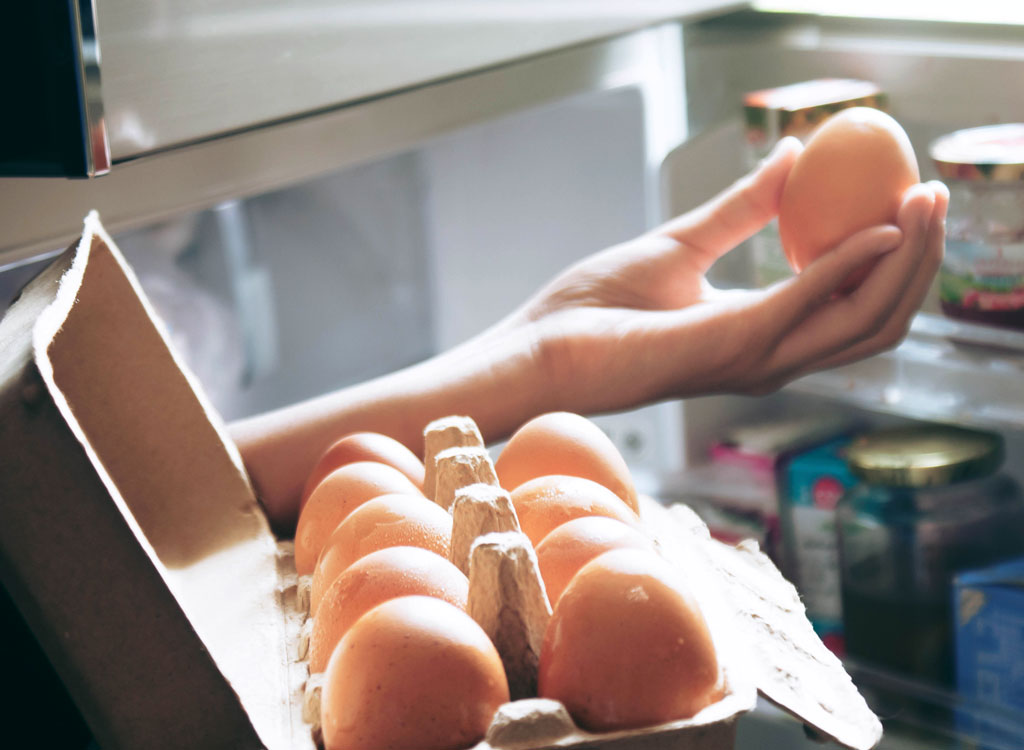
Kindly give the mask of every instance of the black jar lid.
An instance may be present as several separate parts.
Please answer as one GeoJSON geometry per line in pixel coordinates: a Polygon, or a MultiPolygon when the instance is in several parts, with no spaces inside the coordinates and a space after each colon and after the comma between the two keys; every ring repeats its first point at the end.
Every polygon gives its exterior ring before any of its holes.
{"type": "Polygon", "coordinates": [[[895,487],[921,487],[945,485],[988,476],[998,470],[1004,459],[1003,439],[999,434],[942,425],[918,425],[877,431],[863,435],[853,441],[846,452],[851,472],[868,484],[895,487]]]}

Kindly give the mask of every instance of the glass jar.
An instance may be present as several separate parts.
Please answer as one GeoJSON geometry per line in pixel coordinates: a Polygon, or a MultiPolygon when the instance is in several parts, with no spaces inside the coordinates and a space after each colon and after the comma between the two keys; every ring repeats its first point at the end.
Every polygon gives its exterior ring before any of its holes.
{"type": "Polygon", "coordinates": [[[950,202],[947,220],[946,254],[940,274],[940,301],[944,312],[951,317],[1016,329],[1024,329],[1024,122],[975,128],[955,132],[940,138],[932,144],[930,152],[938,171],[950,187],[950,202]]]}
{"type": "Polygon", "coordinates": [[[1024,497],[1015,481],[997,471],[1003,459],[1002,438],[991,433],[933,425],[876,432],[854,440],[848,451],[849,467],[860,482],[842,498],[836,511],[843,615],[847,653],[851,658],[890,672],[946,686],[953,685],[952,580],[957,572],[984,566],[1009,557],[1024,554],[1024,497]]]}

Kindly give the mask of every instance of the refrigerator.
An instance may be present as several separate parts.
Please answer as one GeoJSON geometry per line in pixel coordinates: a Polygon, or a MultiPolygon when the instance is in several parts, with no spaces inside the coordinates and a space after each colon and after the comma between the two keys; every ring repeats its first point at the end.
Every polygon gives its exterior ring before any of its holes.
{"type": "MultiPolygon", "coordinates": [[[[230,422],[407,366],[463,341],[504,316],[558,271],[594,251],[622,242],[707,200],[746,172],[754,162],[745,135],[743,99],[748,92],[824,77],[876,82],[915,147],[924,180],[936,176],[927,148],[941,134],[981,125],[1024,121],[1024,18],[1011,9],[923,10],[918,4],[758,3],[687,0],[643,2],[261,2],[183,3],[82,0],[50,16],[26,19],[25,47],[37,62],[63,49],[63,63],[18,89],[19,109],[31,113],[64,103],[30,160],[4,156],[0,192],[0,303],[5,309],[19,288],[78,234],[84,213],[97,208],[214,407],[230,422]]],[[[899,347],[858,363],[800,378],[770,396],[704,396],[593,416],[622,452],[643,491],[665,502],[701,503],[736,490],[713,466],[714,447],[735,431],[785,423],[795,414],[828,413],[847,424],[883,426],[928,422],[995,431],[1005,443],[1004,472],[1024,483],[1024,332],[960,321],[943,315],[934,288],[899,347]]],[[[1024,727],[1011,710],[903,676],[853,671],[886,725],[882,748],[1024,747],[1024,727]],[[964,716],[983,715],[1003,733],[981,736],[964,716]]],[[[766,701],[739,723],[737,748],[822,747],[811,731],[766,701]]],[[[733,252],[709,273],[718,287],[757,285],[756,239],[733,252]]],[[[24,671],[46,662],[25,650],[24,671]]],[[[21,627],[8,601],[8,628],[21,627]]],[[[91,742],[84,726],[73,741],[91,742]]]]}

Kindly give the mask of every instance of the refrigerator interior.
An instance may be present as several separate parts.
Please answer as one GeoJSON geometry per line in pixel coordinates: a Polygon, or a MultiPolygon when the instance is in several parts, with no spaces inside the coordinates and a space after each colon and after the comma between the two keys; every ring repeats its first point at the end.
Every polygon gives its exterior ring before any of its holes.
{"type": "MultiPolygon", "coordinates": [[[[742,97],[745,92],[824,77],[861,79],[877,83],[889,96],[888,110],[906,128],[917,154],[923,180],[937,177],[927,147],[939,135],[968,127],[1024,120],[1024,101],[1005,92],[1017,90],[1024,70],[1024,49],[1018,25],[953,24],[742,13],[688,26],[684,34],[689,129],[692,137],[669,155],[663,167],[665,213],[671,216],[696,204],[708,186],[690,179],[693,174],[708,175],[716,190],[730,183],[753,164],[743,134],[742,97]]],[[[792,415],[833,412],[870,429],[927,420],[999,432],[1006,444],[1005,473],[1024,481],[1024,397],[1020,385],[1024,367],[1024,333],[959,322],[941,315],[935,283],[903,344],[868,360],[804,377],[771,397],[722,396],[688,401],[682,408],[684,468],[676,489],[671,479],[662,486],[667,496],[691,500],[694,480],[710,462],[710,446],[737,426],[783,420],[792,415]]],[[[1024,743],[1024,727],[1013,713],[984,699],[975,701],[950,689],[848,659],[852,673],[887,726],[881,747],[971,747],[1014,748],[1024,743]]],[[[789,723],[772,720],[779,712],[764,708],[742,724],[740,745],[753,748],[813,746],[789,723]]],[[[721,261],[711,272],[715,284],[727,287],[757,286],[753,242],[721,261]]],[[[1014,665],[1000,673],[991,662],[977,665],[981,696],[1013,695],[1014,665]]],[[[1019,663],[1019,631],[988,632],[993,651],[1012,663],[1019,663]]],[[[958,614],[961,629],[971,614],[963,609],[958,614]]],[[[961,685],[971,668],[959,664],[961,685]]],[[[786,492],[782,475],[777,477],[780,497],[786,492]]]]}
{"type": "MultiPolygon", "coordinates": [[[[586,254],[623,240],[710,197],[746,170],[740,116],[743,92],[827,75],[875,80],[890,94],[891,112],[908,129],[927,178],[927,143],[939,133],[988,122],[1024,121],[1024,98],[1015,95],[1024,76],[1024,44],[1017,28],[831,19],[746,13],[658,30],[651,45],[659,51],[644,80],[616,81],[433,135],[395,153],[382,154],[263,192],[215,201],[117,232],[115,238],[216,407],[228,420],[278,407],[416,362],[474,334],[499,319],[553,274],[586,254]]],[[[997,430],[1007,439],[1007,469],[1024,483],[1024,334],[953,322],[940,315],[932,296],[902,346],[868,361],[804,378],[771,397],[723,396],[664,403],[599,419],[636,472],[643,490],[670,499],[687,499],[685,476],[706,463],[710,445],[731,426],[826,408],[879,426],[923,418],[997,430]]],[[[738,748],[823,747],[798,724],[767,704],[740,722],[738,748]]],[[[950,722],[916,723],[900,711],[886,717],[884,748],[953,748],[965,741],[950,722]]],[[[752,284],[750,248],[740,248],[712,272],[716,284],[741,287],[752,284]]],[[[947,716],[957,701],[956,695],[882,677],[884,688],[928,702],[947,716]]],[[[0,307],[46,259],[38,255],[0,271],[0,307]]]]}

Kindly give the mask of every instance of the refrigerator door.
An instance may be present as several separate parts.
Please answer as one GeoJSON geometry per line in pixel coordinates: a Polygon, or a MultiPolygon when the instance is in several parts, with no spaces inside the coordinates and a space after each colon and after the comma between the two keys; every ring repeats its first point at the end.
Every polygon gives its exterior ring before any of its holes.
{"type": "Polygon", "coordinates": [[[5,115],[0,125],[0,175],[92,177],[104,174],[110,169],[110,150],[106,131],[100,82],[99,56],[94,3],[90,0],[73,0],[65,3],[17,3],[6,9],[5,26],[11,30],[0,49],[0,66],[9,73],[5,77],[5,115]]]}
{"type": "Polygon", "coordinates": [[[479,0],[412,2],[405,0],[304,0],[282,4],[273,0],[235,0],[138,3],[130,0],[96,0],[103,52],[104,89],[114,161],[120,161],[171,147],[370,100],[623,33],[671,19],[689,19],[745,4],[727,0],[661,0],[639,3],[562,0],[558,2],[479,0]]]}
{"type": "Polygon", "coordinates": [[[318,111],[255,112],[256,106],[277,106],[278,96],[269,84],[245,104],[232,100],[234,88],[249,80],[235,71],[235,84],[206,89],[200,84],[221,74],[216,67],[183,83],[153,83],[153,89],[167,92],[160,108],[150,110],[118,93],[117,83],[106,89],[105,99],[114,122],[130,110],[145,133],[163,123],[174,123],[186,106],[171,103],[177,95],[193,97],[192,110],[243,119],[213,125],[198,115],[184,118],[198,129],[152,140],[144,157],[136,150],[121,151],[121,157],[131,156],[101,180],[79,181],[21,178],[0,179],[0,221],[6,229],[0,244],[0,267],[58,249],[75,237],[80,220],[89,210],[98,209],[113,232],[140,227],[184,213],[302,183],[351,166],[419,148],[429,140],[488,121],[585,94],[631,87],[642,90],[648,141],[654,145],[641,164],[656,185],[657,167],[669,149],[681,140],[683,123],[681,38],[678,24],[669,23],[632,33],[515,60],[468,75],[442,78],[425,85],[409,85],[400,92],[329,107],[320,102],[318,111]],[[258,127],[269,117],[279,118],[272,126],[258,127]],[[188,146],[168,148],[185,138],[188,146]],[[230,135],[212,138],[230,128],[230,135]],[[234,103],[224,104],[221,94],[234,103]]]}

